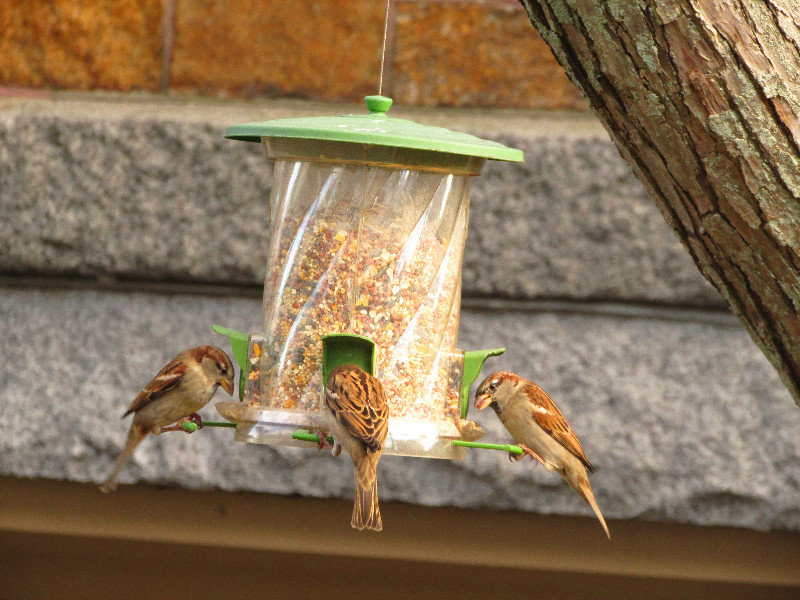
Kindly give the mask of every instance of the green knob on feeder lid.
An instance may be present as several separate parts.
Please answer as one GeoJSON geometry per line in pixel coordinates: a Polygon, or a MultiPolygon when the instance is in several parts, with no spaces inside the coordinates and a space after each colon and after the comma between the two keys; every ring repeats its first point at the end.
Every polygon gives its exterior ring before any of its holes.
{"type": "Polygon", "coordinates": [[[391,98],[378,95],[374,96],[366,96],[364,99],[365,104],[370,113],[375,114],[386,114],[394,101],[391,98]]]}

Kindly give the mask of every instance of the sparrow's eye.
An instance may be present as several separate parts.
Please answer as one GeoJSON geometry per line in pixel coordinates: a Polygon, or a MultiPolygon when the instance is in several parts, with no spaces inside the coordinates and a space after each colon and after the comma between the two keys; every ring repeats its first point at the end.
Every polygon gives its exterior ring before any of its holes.
{"type": "Polygon", "coordinates": [[[228,370],[226,366],[221,366],[220,369],[221,374],[226,375],[228,372],[228,370]]]}
{"type": "Polygon", "coordinates": [[[500,383],[496,381],[492,381],[489,386],[489,390],[493,392],[496,390],[499,384],[500,383]]]}

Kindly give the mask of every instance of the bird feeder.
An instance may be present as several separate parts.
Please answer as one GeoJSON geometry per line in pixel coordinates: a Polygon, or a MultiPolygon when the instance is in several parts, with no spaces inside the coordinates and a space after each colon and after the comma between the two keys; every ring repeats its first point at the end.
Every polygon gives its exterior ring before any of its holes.
{"type": "Polygon", "coordinates": [[[217,328],[231,339],[234,356],[241,368],[240,402],[221,402],[216,407],[225,418],[236,423],[236,440],[254,443],[308,446],[308,434],[324,429],[321,400],[327,373],[338,364],[357,363],[382,381],[390,410],[389,430],[384,453],[443,458],[464,458],[464,448],[452,442],[475,438],[466,416],[469,389],[487,356],[502,353],[503,349],[463,351],[456,347],[460,308],[461,266],[468,221],[470,178],[479,175],[487,159],[521,161],[523,152],[466,134],[387,116],[392,100],[378,95],[365,98],[368,114],[287,119],[231,126],[224,132],[228,139],[262,143],[268,159],[274,160],[263,305],[263,330],[253,335],[217,328]]]}

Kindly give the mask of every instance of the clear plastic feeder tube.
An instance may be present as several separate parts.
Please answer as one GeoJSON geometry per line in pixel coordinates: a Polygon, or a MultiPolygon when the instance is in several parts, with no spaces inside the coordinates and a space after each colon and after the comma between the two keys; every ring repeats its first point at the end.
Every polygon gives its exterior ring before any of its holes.
{"type": "Polygon", "coordinates": [[[460,379],[453,381],[453,364],[460,306],[460,271],[467,226],[469,176],[446,173],[363,165],[277,160],[275,167],[269,231],[268,261],[265,286],[263,343],[248,389],[249,405],[268,409],[314,413],[320,410],[321,363],[321,336],[330,333],[356,333],[373,339],[378,347],[377,375],[385,386],[391,419],[432,422],[458,419],[460,379]]]}

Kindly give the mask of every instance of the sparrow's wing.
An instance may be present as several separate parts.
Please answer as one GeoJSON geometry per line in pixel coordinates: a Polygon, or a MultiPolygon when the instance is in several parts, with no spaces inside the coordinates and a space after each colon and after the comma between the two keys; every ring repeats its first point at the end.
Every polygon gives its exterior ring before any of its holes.
{"type": "Polygon", "coordinates": [[[173,389],[178,386],[186,372],[187,367],[185,362],[176,358],[176,359],[167,364],[137,396],[122,417],[138,410],[160,397],[168,391],[173,389]]]}
{"type": "Polygon", "coordinates": [[[579,441],[566,420],[549,396],[537,385],[531,382],[525,389],[526,396],[531,405],[533,418],[540,427],[582,462],[591,472],[595,471],[586,457],[579,441]]]}
{"type": "Polygon", "coordinates": [[[364,443],[368,450],[377,451],[381,449],[388,431],[388,408],[382,386],[379,380],[362,370],[349,369],[334,374],[326,389],[325,403],[334,416],[347,430],[354,437],[364,443]]]}

